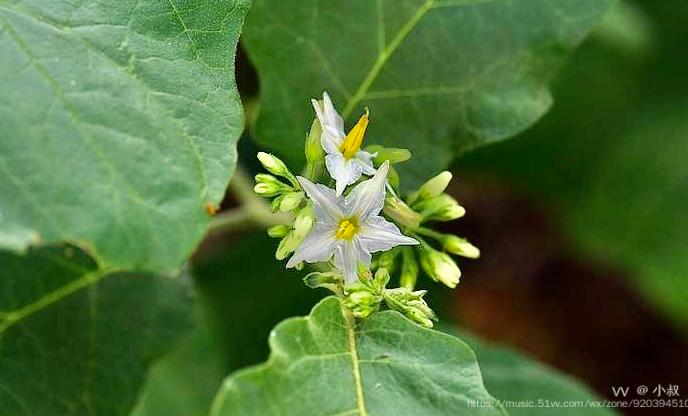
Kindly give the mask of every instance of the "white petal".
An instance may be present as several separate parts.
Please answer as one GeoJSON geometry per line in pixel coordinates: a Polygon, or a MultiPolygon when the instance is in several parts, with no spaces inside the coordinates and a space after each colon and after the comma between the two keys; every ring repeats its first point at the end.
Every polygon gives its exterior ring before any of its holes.
{"type": "Polygon", "coordinates": [[[378,153],[369,153],[363,150],[359,150],[356,154],[355,159],[356,163],[360,164],[363,171],[366,175],[375,175],[375,172],[377,172],[373,166],[373,159],[378,153]]]}
{"type": "Polygon", "coordinates": [[[346,198],[345,203],[346,210],[348,215],[355,215],[362,221],[371,216],[379,214],[383,207],[384,203],[386,178],[389,167],[389,163],[385,162],[377,171],[372,178],[358,184],[346,198]]]}
{"type": "Polygon", "coordinates": [[[359,150],[356,154],[354,159],[351,160],[360,165],[363,173],[367,175],[373,175],[377,172],[374,168],[372,160],[377,154],[373,154],[363,151],[359,150]]]}
{"type": "Polygon", "coordinates": [[[323,91],[323,99],[324,115],[327,121],[328,125],[334,127],[337,131],[342,133],[342,138],[344,135],[343,120],[336,110],[328,93],[323,91]]]}
{"type": "Polygon", "coordinates": [[[317,222],[322,223],[338,223],[344,216],[342,208],[343,202],[341,197],[337,197],[332,189],[320,184],[316,184],[305,178],[298,176],[297,179],[309,198],[313,201],[314,207],[314,212],[317,222]]]}
{"type": "Polygon", "coordinates": [[[368,218],[360,224],[360,228],[357,235],[360,239],[362,244],[366,250],[372,253],[380,251],[386,251],[398,245],[416,245],[420,243],[417,240],[403,235],[396,225],[386,220],[380,216],[373,216],[368,218]]]}
{"type": "Polygon", "coordinates": [[[362,169],[360,165],[352,163],[353,159],[347,161],[341,153],[336,154],[328,154],[325,158],[325,164],[330,175],[336,182],[336,195],[341,196],[346,186],[353,183],[359,179],[362,173],[362,169]]]}
{"type": "Polygon", "coordinates": [[[323,103],[322,107],[315,99],[311,100],[317,116],[322,128],[321,145],[328,154],[332,154],[338,152],[345,135],[342,119],[336,111],[328,94],[325,92],[323,95],[323,103]]]}
{"type": "Polygon", "coordinates": [[[337,241],[334,236],[335,230],[330,226],[320,224],[316,224],[289,260],[286,266],[288,268],[294,267],[299,263],[303,261],[310,263],[322,262],[330,259],[335,252],[337,241]]]}
{"type": "Polygon", "coordinates": [[[334,259],[335,265],[344,276],[345,283],[352,283],[358,280],[357,273],[357,262],[361,262],[368,266],[370,265],[371,259],[371,254],[367,251],[365,249],[358,238],[356,237],[350,240],[340,240],[334,255],[334,259]]]}

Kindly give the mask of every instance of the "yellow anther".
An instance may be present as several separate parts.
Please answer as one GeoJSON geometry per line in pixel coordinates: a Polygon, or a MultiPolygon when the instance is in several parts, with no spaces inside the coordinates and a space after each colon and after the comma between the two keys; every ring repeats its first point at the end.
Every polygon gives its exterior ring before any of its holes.
{"type": "Polygon", "coordinates": [[[341,149],[345,158],[349,159],[353,158],[360,148],[362,143],[365,132],[366,131],[369,119],[369,112],[366,107],[366,112],[360,118],[354,127],[350,131],[345,138],[341,146],[341,149]]]}
{"type": "Polygon", "coordinates": [[[335,233],[335,237],[339,239],[345,239],[349,240],[352,239],[358,228],[357,223],[354,218],[345,219],[341,220],[335,233]]]}

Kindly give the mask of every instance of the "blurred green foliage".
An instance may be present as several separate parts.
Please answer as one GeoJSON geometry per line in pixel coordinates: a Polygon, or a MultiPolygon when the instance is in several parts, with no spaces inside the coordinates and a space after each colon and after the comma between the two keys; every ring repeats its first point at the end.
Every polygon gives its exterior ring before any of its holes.
{"type": "Polygon", "coordinates": [[[688,101],[685,96],[688,89],[688,31],[684,28],[688,17],[688,2],[674,1],[623,3],[572,57],[554,87],[555,107],[541,122],[516,139],[475,151],[457,162],[458,172],[493,176],[551,204],[583,255],[616,264],[644,295],[672,320],[684,326],[688,321],[688,261],[685,255],[688,248],[688,222],[684,214],[688,204],[688,101]]]}

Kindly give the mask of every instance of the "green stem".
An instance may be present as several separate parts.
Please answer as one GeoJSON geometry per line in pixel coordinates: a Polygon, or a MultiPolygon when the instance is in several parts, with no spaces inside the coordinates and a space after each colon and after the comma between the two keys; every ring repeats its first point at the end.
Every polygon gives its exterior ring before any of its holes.
{"type": "Polygon", "coordinates": [[[235,173],[229,186],[229,190],[239,203],[239,207],[220,213],[212,219],[208,233],[219,233],[243,230],[259,229],[281,224],[289,223],[291,219],[289,215],[284,213],[273,213],[270,208],[267,202],[253,192],[253,183],[249,176],[241,167],[237,167],[235,173]]]}
{"type": "Polygon", "coordinates": [[[443,234],[428,228],[422,227],[418,227],[413,231],[421,235],[423,235],[434,239],[440,242],[441,242],[445,239],[445,235],[443,234]]]}

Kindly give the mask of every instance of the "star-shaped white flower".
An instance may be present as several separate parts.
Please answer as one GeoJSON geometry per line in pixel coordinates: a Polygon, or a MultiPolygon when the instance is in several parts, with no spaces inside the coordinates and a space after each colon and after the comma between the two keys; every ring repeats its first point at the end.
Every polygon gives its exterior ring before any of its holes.
{"type": "Polygon", "coordinates": [[[298,177],[299,182],[313,203],[316,221],[312,229],[287,263],[287,267],[293,267],[303,261],[312,263],[328,261],[334,254],[334,264],[344,276],[346,284],[357,280],[357,261],[369,266],[371,261],[371,253],[388,250],[397,245],[414,245],[420,243],[414,239],[403,235],[397,226],[383,218],[379,214],[384,204],[386,176],[389,168],[389,163],[385,162],[371,179],[359,183],[347,197],[337,196],[333,189],[320,184],[315,184],[304,177],[298,177]]]}
{"type": "Polygon", "coordinates": [[[328,94],[324,91],[322,107],[317,100],[311,100],[322,128],[321,145],[327,154],[325,158],[326,167],[331,176],[336,182],[336,196],[342,195],[345,187],[357,181],[363,173],[367,175],[375,175],[372,159],[376,155],[360,150],[360,148],[368,123],[368,111],[363,115],[349,133],[345,135],[342,118],[337,112],[328,94]]]}

